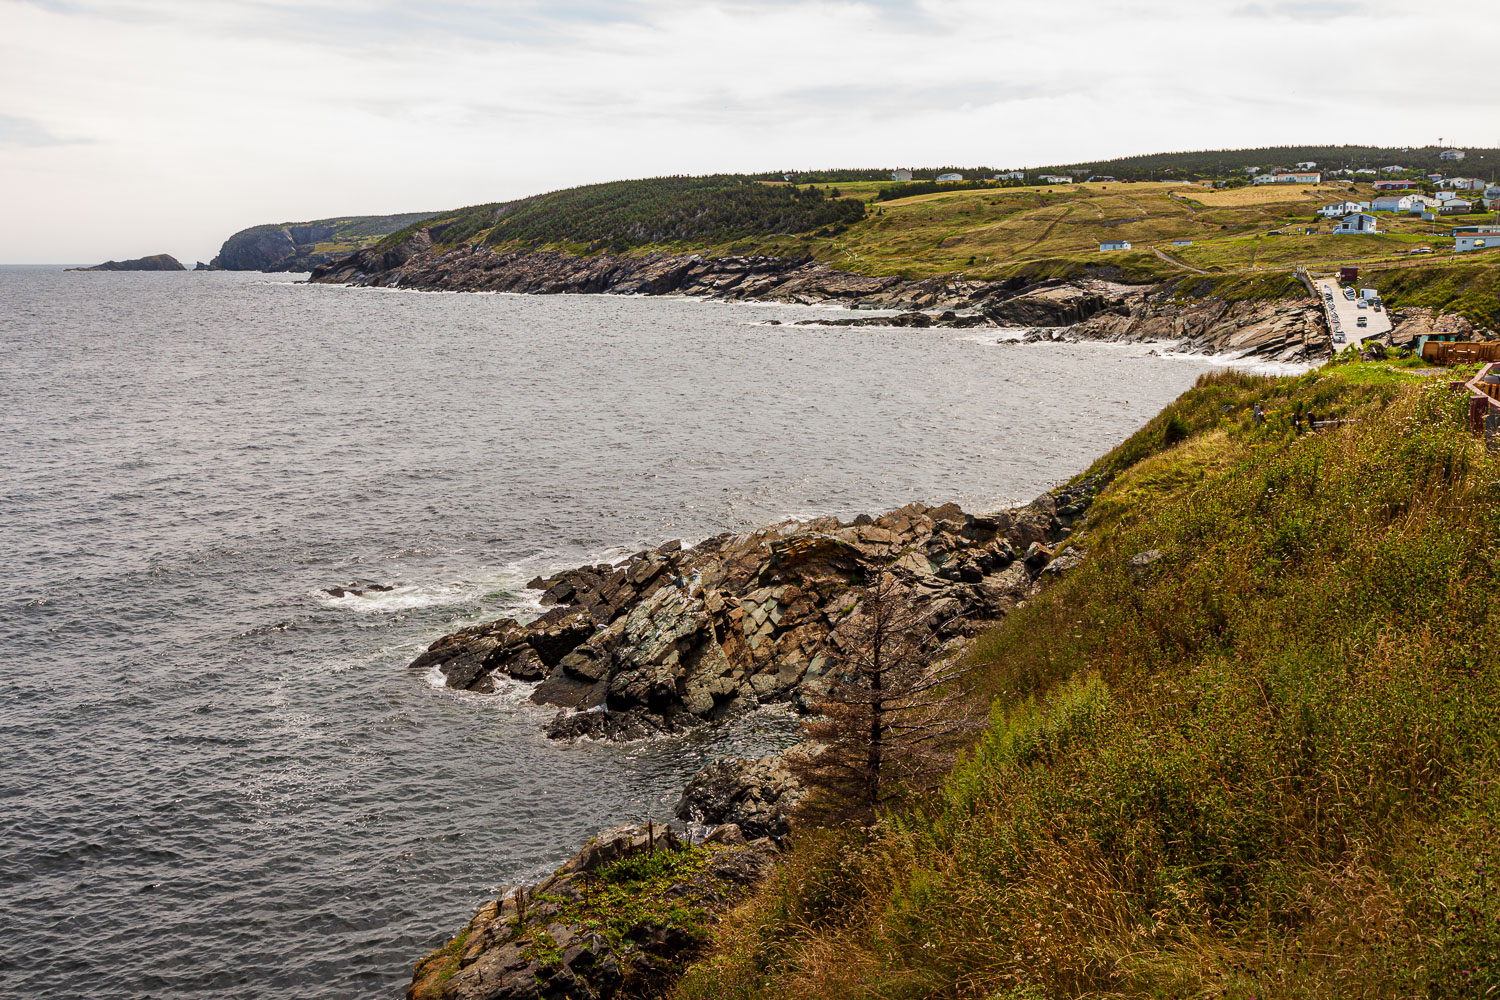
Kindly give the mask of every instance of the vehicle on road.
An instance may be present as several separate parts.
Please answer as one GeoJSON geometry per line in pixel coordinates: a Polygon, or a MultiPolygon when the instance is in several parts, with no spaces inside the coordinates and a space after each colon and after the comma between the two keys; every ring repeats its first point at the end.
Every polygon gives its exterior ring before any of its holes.
{"type": "Polygon", "coordinates": [[[1368,327],[1368,317],[1364,316],[1360,316],[1357,320],[1357,327],[1368,327]]]}
{"type": "Polygon", "coordinates": [[[1369,308],[1368,302],[1362,299],[1357,302],[1357,308],[1362,310],[1369,308]]]}
{"type": "Polygon", "coordinates": [[[1434,252],[1432,248],[1428,247],[1419,247],[1410,251],[1411,254],[1416,255],[1432,254],[1434,252]]]}
{"type": "Polygon", "coordinates": [[[1346,336],[1341,332],[1337,332],[1333,338],[1333,342],[1337,344],[1341,344],[1346,342],[1346,336]]]}

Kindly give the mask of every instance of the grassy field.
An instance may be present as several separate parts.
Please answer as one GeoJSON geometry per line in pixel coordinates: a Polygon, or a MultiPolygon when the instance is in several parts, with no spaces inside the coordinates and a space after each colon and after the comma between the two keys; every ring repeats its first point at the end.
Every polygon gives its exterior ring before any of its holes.
{"type": "Polygon", "coordinates": [[[880,202],[871,199],[890,182],[855,182],[822,186],[831,194],[867,202],[867,216],[834,238],[779,236],[722,248],[784,253],[806,252],[850,271],[917,278],[956,275],[978,280],[1022,274],[1067,274],[1100,267],[1114,268],[1129,280],[1154,280],[1195,270],[1218,273],[1302,267],[1323,271],[1348,263],[1396,263],[1408,260],[1411,249],[1424,245],[1443,255],[1452,250],[1451,226],[1486,221],[1492,216],[1456,217],[1433,223],[1403,215],[1380,214],[1382,233],[1376,236],[1332,236],[1331,223],[1315,214],[1322,205],[1345,200],[1369,201],[1376,195],[1368,185],[1252,186],[1224,190],[1167,183],[1087,184],[942,192],[880,202]],[[1134,244],[1131,252],[1100,253],[1098,243],[1107,239],[1124,239],[1134,244]],[[1173,240],[1192,239],[1192,246],[1173,247],[1173,240]]]}
{"type": "Polygon", "coordinates": [[[1080,996],[1276,1000],[1312,997],[1484,997],[1500,994],[1500,567],[1500,464],[1465,427],[1465,399],[1409,363],[1337,363],[1300,377],[1271,379],[1230,372],[1211,375],[1094,467],[1117,474],[1071,540],[1087,559],[978,643],[972,661],[986,696],[974,708],[990,727],[939,793],[871,831],[809,829],[797,836],[780,876],[717,930],[716,951],[680,984],[678,1000],[1001,1000],[1080,996]],[[1295,430],[1291,419],[1306,410],[1348,422],[1316,434],[1295,430]],[[1150,570],[1131,571],[1132,556],[1159,552],[1150,570]],[[1263,426],[1249,418],[1257,402],[1271,415],[1263,426]]]}

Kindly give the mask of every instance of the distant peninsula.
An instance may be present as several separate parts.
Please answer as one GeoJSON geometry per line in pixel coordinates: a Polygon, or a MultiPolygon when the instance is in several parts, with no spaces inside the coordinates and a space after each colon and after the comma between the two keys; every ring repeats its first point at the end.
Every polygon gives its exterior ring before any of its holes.
{"type": "Polygon", "coordinates": [[[112,260],[89,267],[67,268],[71,271],[182,271],[186,270],[183,264],[169,254],[158,254],[140,258],[120,261],[112,260]]]}
{"type": "Polygon", "coordinates": [[[354,253],[382,240],[389,235],[430,218],[437,213],[420,212],[383,216],[333,217],[314,221],[258,225],[240,231],[227,238],[217,255],[207,264],[198,263],[197,270],[287,272],[310,271],[315,267],[354,253]]]}

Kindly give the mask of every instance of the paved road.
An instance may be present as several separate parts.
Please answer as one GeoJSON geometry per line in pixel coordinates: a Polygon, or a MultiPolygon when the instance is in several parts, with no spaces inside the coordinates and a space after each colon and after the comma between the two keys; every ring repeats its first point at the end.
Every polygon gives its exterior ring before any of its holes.
{"type": "Polygon", "coordinates": [[[1379,312],[1372,308],[1360,309],[1357,302],[1348,300],[1344,297],[1342,288],[1335,278],[1317,278],[1315,284],[1324,300],[1325,311],[1328,315],[1329,325],[1335,336],[1341,330],[1346,338],[1346,343],[1333,345],[1336,350],[1342,350],[1352,345],[1358,346],[1364,339],[1388,332],[1393,328],[1388,313],[1382,308],[1379,312]],[[1362,328],[1356,324],[1360,316],[1367,317],[1367,326],[1362,328]],[[1333,294],[1333,302],[1329,303],[1326,297],[1327,291],[1333,294]],[[1333,323],[1336,316],[1339,322],[1338,327],[1333,323]]]}

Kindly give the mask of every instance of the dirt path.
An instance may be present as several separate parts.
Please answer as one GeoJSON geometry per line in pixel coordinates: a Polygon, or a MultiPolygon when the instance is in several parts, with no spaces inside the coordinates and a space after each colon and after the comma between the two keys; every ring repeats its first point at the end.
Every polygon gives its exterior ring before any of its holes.
{"type": "Polygon", "coordinates": [[[1194,273],[1206,275],[1211,272],[1189,265],[1157,248],[1153,247],[1152,251],[1157,257],[1166,262],[1194,273]]]}

